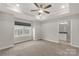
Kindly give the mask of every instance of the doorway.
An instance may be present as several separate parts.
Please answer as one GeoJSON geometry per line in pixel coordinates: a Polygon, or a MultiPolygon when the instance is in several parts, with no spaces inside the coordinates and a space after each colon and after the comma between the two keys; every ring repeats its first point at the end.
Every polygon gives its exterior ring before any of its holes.
{"type": "Polygon", "coordinates": [[[68,45],[71,41],[71,37],[69,36],[71,36],[70,31],[71,33],[70,29],[71,31],[71,22],[69,21],[60,21],[59,24],[59,42],[64,43],[68,43],[68,45]]]}

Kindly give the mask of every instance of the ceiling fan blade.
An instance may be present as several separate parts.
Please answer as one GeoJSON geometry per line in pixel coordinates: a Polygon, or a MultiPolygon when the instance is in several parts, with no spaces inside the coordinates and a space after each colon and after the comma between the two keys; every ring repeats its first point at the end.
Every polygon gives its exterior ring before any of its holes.
{"type": "Polygon", "coordinates": [[[43,11],[48,14],[51,12],[47,11],[43,11]]]}
{"type": "Polygon", "coordinates": [[[33,4],[37,7],[38,7],[40,6],[36,3],[33,4]]]}
{"type": "Polygon", "coordinates": [[[30,10],[33,11],[39,11],[37,10],[30,10]]]}
{"type": "Polygon", "coordinates": [[[43,8],[43,5],[41,3],[40,8],[43,8]]]}
{"type": "Polygon", "coordinates": [[[52,5],[48,5],[43,8],[45,9],[52,7],[50,6],[52,5]]]}

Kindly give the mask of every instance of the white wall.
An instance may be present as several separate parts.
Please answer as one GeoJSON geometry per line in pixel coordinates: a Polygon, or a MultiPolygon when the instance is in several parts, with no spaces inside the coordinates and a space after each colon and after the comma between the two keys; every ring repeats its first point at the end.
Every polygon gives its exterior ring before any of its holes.
{"type": "Polygon", "coordinates": [[[26,20],[28,19],[23,19],[15,17],[11,14],[6,13],[4,12],[0,12],[0,49],[3,49],[14,46],[14,43],[16,43],[29,40],[33,40],[33,27],[35,27],[35,39],[40,39],[40,34],[39,36],[40,30],[40,22],[38,21],[34,23],[31,21],[26,20]],[[26,37],[28,36],[26,36],[14,38],[14,22],[16,21],[25,22],[23,23],[27,22],[25,23],[31,23],[32,24],[31,28],[32,27],[31,31],[32,30],[31,36],[26,37]]]}
{"type": "MultiPolygon", "coordinates": [[[[15,46],[14,45],[14,43],[25,41],[34,39],[33,38],[33,35],[32,35],[29,37],[24,37],[14,38],[14,21],[19,21],[24,22],[28,23],[26,22],[31,23],[31,21],[27,21],[24,19],[20,19],[16,18],[11,14],[6,13],[4,12],[0,12],[0,50],[3,49],[11,47],[15,46]]],[[[32,27],[33,27],[33,26],[32,25],[32,27]]],[[[32,34],[33,34],[33,33],[32,32],[32,34]]]]}
{"type": "Polygon", "coordinates": [[[76,13],[74,14],[79,13],[79,3],[71,3],[69,4],[70,12],[71,14],[76,13]]]}
{"type": "Polygon", "coordinates": [[[70,16],[69,16],[56,19],[51,20],[48,22],[46,22],[42,23],[42,32],[43,36],[42,34],[43,39],[53,42],[58,42],[59,41],[58,28],[58,23],[56,22],[61,22],[63,20],[70,21],[71,22],[70,31],[70,40],[68,41],[72,41],[70,43],[72,46],[79,47],[79,14],[75,14],[70,16]],[[55,22],[52,21],[55,20],[59,20],[55,22]]]}
{"type": "Polygon", "coordinates": [[[40,35],[41,29],[41,23],[38,21],[34,21],[33,24],[33,30],[34,28],[33,32],[33,36],[34,40],[36,40],[41,39],[40,35]]]}
{"type": "Polygon", "coordinates": [[[72,22],[71,20],[71,42],[73,43],[70,43],[74,46],[79,47],[79,15],[75,15],[77,16],[71,18],[72,22]]]}
{"type": "Polygon", "coordinates": [[[75,4],[71,3],[69,4],[70,6],[70,12],[75,14],[75,16],[74,14],[71,18],[70,16],[71,22],[71,45],[78,47],[79,47],[79,3],[73,3],[75,4]],[[76,13],[77,13],[78,14],[76,14],[76,13]]]}
{"type": "Polygon", "coordinates": [[[0,12],[0,49],[2,49],[13,46],[14,45],[13,43],[14,37],[13,28],[14,22],[13,24],[14,21],[11,15],[10,15],[6,13],[0,12]]]}
{"type": "Polygon", "coordinates": [[[45,40],[46,40],[54,42],[58,42],[58,23],[56,22],[48,22],[43,24],[42,25],[42,36],[43,34],[42,38],[45,40]]]}

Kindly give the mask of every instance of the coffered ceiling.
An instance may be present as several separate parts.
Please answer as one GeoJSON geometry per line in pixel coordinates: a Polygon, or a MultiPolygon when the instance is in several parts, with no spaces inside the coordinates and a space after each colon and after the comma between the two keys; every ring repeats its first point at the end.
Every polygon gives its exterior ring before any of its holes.
{"type": "MultiPolygon", "coordinates": [[[[39,17],[38,14],[38,12],[31,12],[31,10],[36,9],[38,8],[32,3],[1,3],[0,6],[0,11],[2,11],[6,12],[11,13],[19,17],[21,17],[22,15],[22,17],[27,19],[28,17],[30,21],[31,20],[38,20],[42,21],[54,18],[55,17],[69,13],[69,4],[67,3],[43,3],[41,4],[49,5],[49,4],[53,6],[49,8],[46,10],[50,11],[50,14],[43,13],[41,16],[41,18],[40,19],[36,18],[39,17]]],[[[42,3],[37,3],[40,4],[42,3]]]]}

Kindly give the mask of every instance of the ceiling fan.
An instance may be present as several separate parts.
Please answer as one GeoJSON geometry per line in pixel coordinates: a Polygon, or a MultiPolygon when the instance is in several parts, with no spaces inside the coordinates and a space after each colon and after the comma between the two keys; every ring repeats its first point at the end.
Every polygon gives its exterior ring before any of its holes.
{"type": "Polygon", "coordinates": [[[44,4],[40,4],[34,3],[34,5],[39,9],[33,10],[30,11],[33,12],[37,11],[39,16],[40,15],[43,13],[50,14],[50,12],[45,9],[47,9],[51,7],[51,5],[47,5],[45,6],[44,4]]]}

